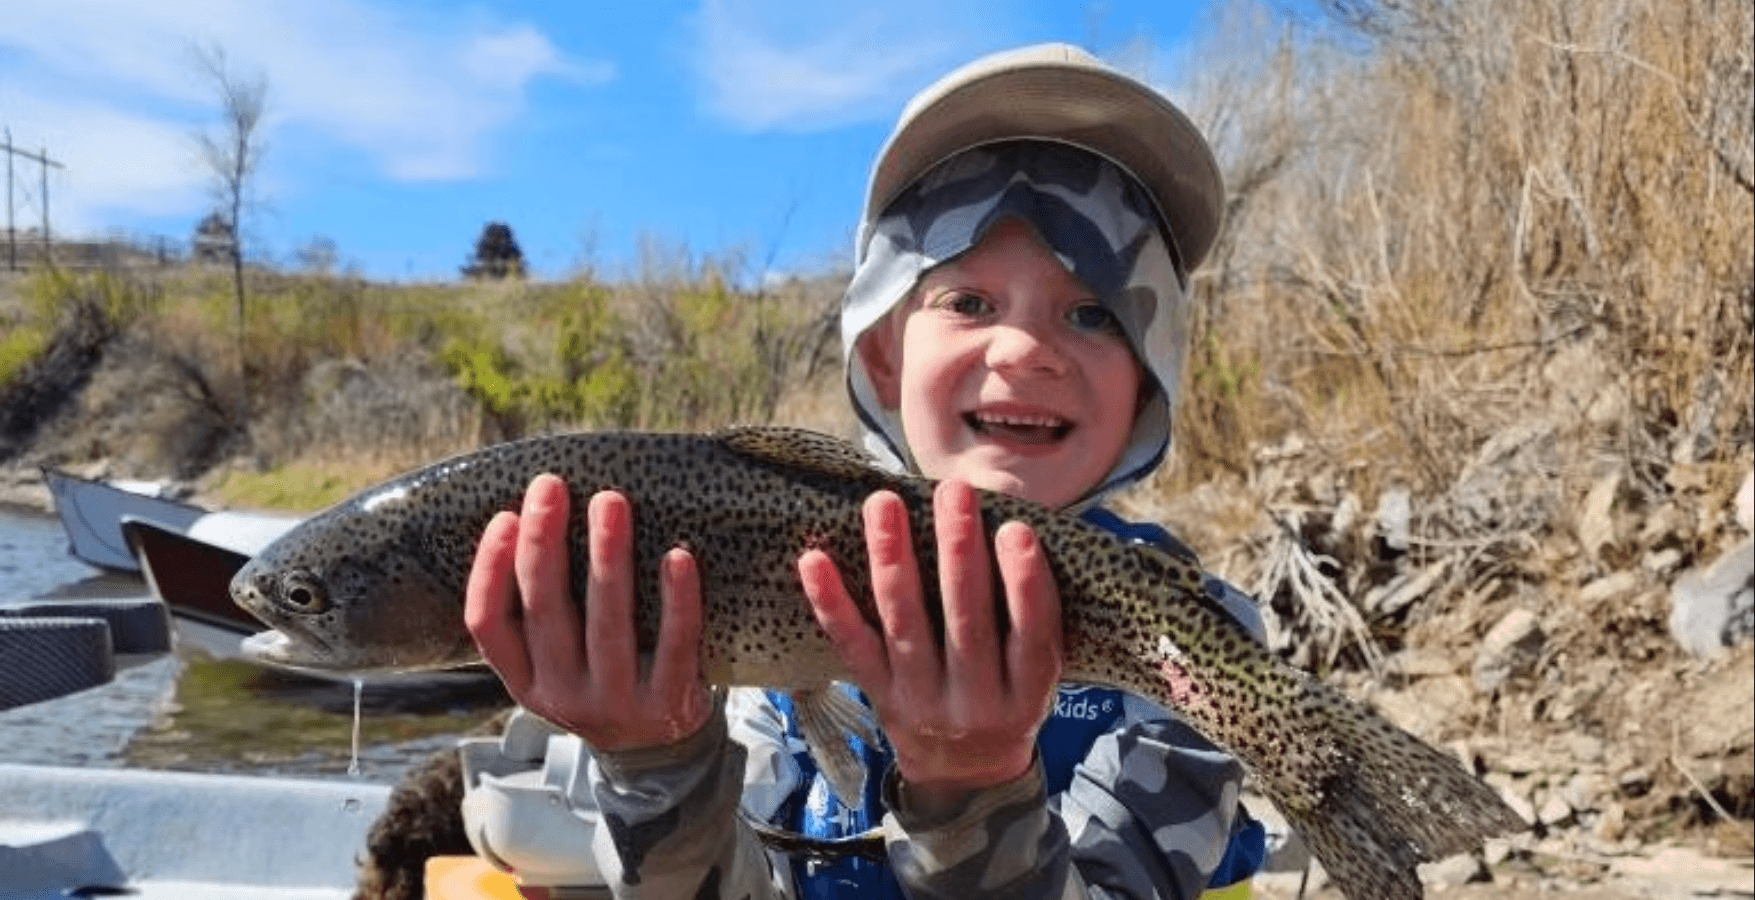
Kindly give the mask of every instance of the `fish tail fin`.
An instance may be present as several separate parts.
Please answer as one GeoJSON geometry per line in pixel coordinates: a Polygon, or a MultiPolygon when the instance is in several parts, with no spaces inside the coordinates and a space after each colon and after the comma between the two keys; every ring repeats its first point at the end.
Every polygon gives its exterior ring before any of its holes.
{"type": "Polygon", "coordinates": [[[1488,837],[1529,827],[1492,788],[1473,776],[1453,757],[1392,724],[1365,705],[1352,702],[1330,686],[1316,684],[1317,701],[1324,709],[1332,741],[1322,754],[1327,760],[1314,803],[1282,803],[1281,808],[1342,894],[1353,899],[1414,900],[1424,896],[1416,865],[1475,849],[1488,837]]]}

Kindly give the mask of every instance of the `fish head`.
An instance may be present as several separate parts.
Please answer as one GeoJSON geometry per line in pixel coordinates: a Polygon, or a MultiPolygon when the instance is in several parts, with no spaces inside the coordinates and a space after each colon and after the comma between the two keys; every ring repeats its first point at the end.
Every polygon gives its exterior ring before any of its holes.
{"type": "Polygon", "coordinates": [[[244,657],[281,667],[350,674],[443,669],[479,661],[463,621],[459,589],[396,547],[340,529],[306,531],[308,521],[263,550],[236,573],[229,587],[234,602],[273,629],[244,639],[244,657]]]}

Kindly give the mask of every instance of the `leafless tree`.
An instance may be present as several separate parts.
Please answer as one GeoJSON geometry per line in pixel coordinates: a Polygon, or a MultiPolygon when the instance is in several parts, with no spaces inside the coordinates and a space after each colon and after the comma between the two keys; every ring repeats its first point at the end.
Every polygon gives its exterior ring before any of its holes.
{"type": "Polygon", "coordinates": [[[229,251],[235,302],[241,424],[248,421],[250,404],[246,362],[246,297],[243,266],[243,218],[255,202],[253,187],[264,149],[259,130],[266,107],[268,84],[266,75],[260,71],[240,75],[229,62],[224,49],[214,43],[190,46],[190,55],[198,71],[214,91],[221,104],[221,123],[195,135],[203,160],[214,176],[212,187],[219,216],[229,230],[229,251]]]}

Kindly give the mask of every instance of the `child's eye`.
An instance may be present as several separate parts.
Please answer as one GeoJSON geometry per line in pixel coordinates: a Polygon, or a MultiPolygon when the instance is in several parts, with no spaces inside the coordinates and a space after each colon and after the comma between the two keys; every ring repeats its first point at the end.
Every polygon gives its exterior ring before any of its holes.
{"type": "Polygon", "coordinates": [[[1098,303],[1090,302],[1072,307],[1067,314],[1067,321],[1079,330],[1116,332],[1120,332],[1120,323],[1113,313],[1106,307],[1098,303]]]}
{"type": "Polygon", "coordinates": [[[933,305],[940,309],[960,315],[974,317],[986,315],[993,311],[992,305],[984,298],[978,295],[959,291],[947,291],[937,297],[933,305]]]}

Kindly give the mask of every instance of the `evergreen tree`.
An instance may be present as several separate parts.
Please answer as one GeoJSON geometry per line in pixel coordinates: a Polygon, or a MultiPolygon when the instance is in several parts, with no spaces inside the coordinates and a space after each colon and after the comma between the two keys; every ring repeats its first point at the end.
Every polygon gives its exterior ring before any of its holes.
{"type": "Polygon", "coordinates": [[[461,271],[464,276],[473,279],[486,279],[523,278],[525,274],[523,255],[514,237],[510,226],[503,222],[488,222],[476,243],[473,255],[461,271]]]}

